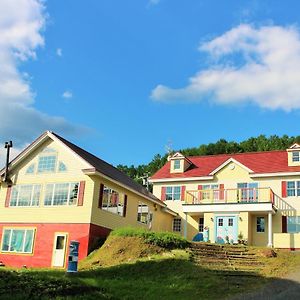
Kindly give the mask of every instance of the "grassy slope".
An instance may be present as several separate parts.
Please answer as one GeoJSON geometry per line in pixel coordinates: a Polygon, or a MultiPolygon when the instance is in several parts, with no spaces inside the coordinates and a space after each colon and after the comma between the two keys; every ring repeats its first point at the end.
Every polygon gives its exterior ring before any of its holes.
{"type": "Polygon", "coordinates": [[[221,271],[216,274],[194,264],[190,261],[188,252],[184,250],[176,250],[166,251],[160,247],[147,244],[138,236],[113,236],[108,239],[103,248],[93,253],[81,266],[87,268],[93,265],[94,269],[84,270],[73,276],[67,275],[63,271],[45,270],[28,270],[16,271],[0,270],[0,299],[128,299],[223,299],[231,295],[256,288],[269,281],[272,276],[280,276],[295,267],[300,265],[300,253],[279,252],[278,258],[265,258],[266,265],[261,274],[255,277],[237,276],[227,276],[221,271]],[[101,265],[107,267],[99,267],[101,265]]]}

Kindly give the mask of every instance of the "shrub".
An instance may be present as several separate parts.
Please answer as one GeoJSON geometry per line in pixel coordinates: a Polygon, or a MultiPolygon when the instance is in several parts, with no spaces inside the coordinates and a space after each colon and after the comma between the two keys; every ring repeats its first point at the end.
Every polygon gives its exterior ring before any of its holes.
{"type": "Polygon", "coordinates": [[[127,227],[119,228],[111,232],[111,236],[133,237],[134,236],[143,238],[145,242],[151,244],[156,245],[163,248],[172,249],[183,249],[189,247],[189,242],[184,238],[176,234],[168,232],[154,232],[139,228],[127,227]]]}

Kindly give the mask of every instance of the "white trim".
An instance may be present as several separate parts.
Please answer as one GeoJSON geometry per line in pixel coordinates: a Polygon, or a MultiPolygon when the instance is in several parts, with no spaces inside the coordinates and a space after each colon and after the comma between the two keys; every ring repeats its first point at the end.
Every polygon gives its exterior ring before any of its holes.
{"type": "Polygon", "coordinates": [[[297,143],[295,143],[287,149],[287,151],[291,151],[296,149],[300,149],[300,145],[297,143]]]}
{"type": "Polygon", "coordinates": [[[263,177],[275,177],[292,176],[300,175],[300,172],[277,172],[275,173],[260,173],[250,174],[250,177],[256,178],[263,177]]]}
{"type": "Polygon", "coordinates": [[[214,176],[203,176],[199,177],[188,177],[174,178],[170,178],[152,179],[150,177],[148,181],[151,183],[169,182],[176,182],[193,181],[206,180],[210,180],[214,179],[214,176]]]}
{"type": "Polygon", "coordinates": [[[210,173],[209,175],[213,175],[217,173],[220,170],[230,163],[232,163],[232,162],[247,170],[249,173],[253,173],[253,170],[250,169],[244,165],[233,158],[230,158],[227,160],[222,164],[210,173]]]}
{"type": "Polygon", "coordinates": [[[97,175],[102,177],[116,184],[121,187],[125,188],[130,191],[143,197],[148,200],[161,206],[164,207],[167,205],[158,199],[157,201],[133,189],[126,185],[121,183],[102,173],[98,171],[92,170],[81,170],[83,171],[85,175],[97,175]]]}

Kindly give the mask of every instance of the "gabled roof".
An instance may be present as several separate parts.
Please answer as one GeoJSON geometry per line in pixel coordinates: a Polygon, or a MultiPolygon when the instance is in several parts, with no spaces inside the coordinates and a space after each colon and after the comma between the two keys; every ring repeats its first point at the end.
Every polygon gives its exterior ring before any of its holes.
{"type": "Polygon", "coordinates": [[[187,158],[193,163],[193,166],[183,173],[170,173],[170,162],[168,162],[150,178],[152,179],[183,178],[202,177],[209,176],[217,169],[231,159],[233,159],[253,172],[250,174],[273,173],[300,172],[300,166],[288,166],[288,155],[286,150],[280,151],[255,152],[249,153],[227,154],[202,156],[192,156],[187,158]]]}
{"type": "MultiPolygon", "coordinates": [[[[44,142],[45,140],[49,138],[55,141],[55,140],[61,143],[76,155],[80,159],[86,162],[88,169],[92,169],[110,178],[120,184],[150,199],[164,207],[166,206],[163,202],[156,197],[145,188],[133,180],[128,176],[110,164],[90,153],[70,142],[57,134],[53,132],[47,131],[35,140],[26,148],[15,158],[10,162],[10,170],[13,170],[19,163],[21,161],[44,142]]],[[[5,170],[4,167],[0,172],[2,176],[5,170]]]]}

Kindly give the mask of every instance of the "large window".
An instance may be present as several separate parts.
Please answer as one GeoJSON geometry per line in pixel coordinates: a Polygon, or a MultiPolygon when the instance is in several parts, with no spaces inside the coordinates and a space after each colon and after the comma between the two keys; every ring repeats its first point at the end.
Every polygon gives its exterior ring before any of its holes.
{"type": "Polygon", "coordinates": [[[39,205],[41,186],[39,185],[16,185],[18,186],[13,186],[10,198],[10,206],[37,206],[39,205]]]}
{"type": "Polygon", "coordinates": [[[265,232],[265,218],[263,217],[257,217],[256,229],[258,229],[255,231],[260,232],[265,232]]]}
{"type": "Polygon", "coordinates": [[[215,200],[219,200],[219,185],[217,184],[208,184],[206,185],[202,185],[201,199],[203,200],[207,200],[211,199],[215,200]]]}
{"type": "Polygon", "coordinates": [[[45,206],[49,206],[54,205],[52,206],[61,205],[74,205],[76,204],[78,199],[78,194],[79,184],[78,182],[76,183],[68,183],[48,184],[46,185],[46,189],[45,193],[44,204],[45,206]]]}
{"type": "Polygon", "coordinates": [[[300,181],[288,181],[287,184],[287,195],[288,197],[295,196],[300,196],[300,181]]]}
{"type": "Polygon", "coordinates": [[[238,183],[237,186],[238,190],[238,194],[237,196],[240,201],[251,202],[257,201],[258,199],[258,183],[252,182],[254,183],[238,183]]]}
{"type": "Polygon", "coordinates": [[[292,161],[295,162],[299,162],[300,160],[300,152],[298,151],[294,151],[296,152],[292,152],[292,161]]]}
{"type": "Polygon", "coordinates": [[[300,231],[300,216],[295,216],[293,217],[287,217],[287,232],[290,233],[299,233],[300,231]]]}
{"type": "Polygon", "coordinates": [[[112,189],[106,186],[104,186],[103,191],[102,201],[102,205],[101,208],[110,212],[117,214],[121,216],[124,216],[124,197],[120,197],[120,196],[119,192],[112,189]]]}
{"type": "Polygon", "coordinates": [[[172,186],[170,187],[166,187],[166,200],[180,200],[181,198],[181,187],[179,186],[172,186]]]}
{"type": "Polygon", "coordinates": [[[152,222],[153,215],[152,214],[149,209],[149,206],[147,204],[140,202],[139,201],[138,208],[137,217],[137,221],[141,223],[147,224],[151,222],[152,222]]]}
{"type": "Polygon", "coordinates": [[[49,172],[53,172],[55,171],[56,163],[56,155],[50,155],[44,156],[44,155],[39,157],[38,166],[38,173],[49,172]]]}
{"type": "Polygon", "coordinates": [[[10,229],[5,229],[3,230],[2,241],[1,251],[3,252],[24,253],[32,253],[33,249],[34,233],[35,229],[26,229],[8,228],[10,229]]]}
{"type": "Polygon", "coordinates": [[[181,232],[181,219],[179,218],[174,218],[173,221],[173,231],[176,232],[181,232]]]}

